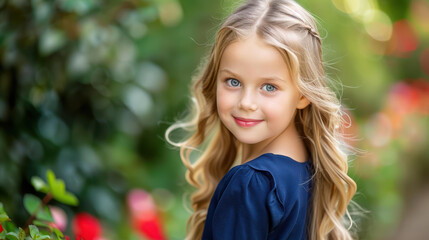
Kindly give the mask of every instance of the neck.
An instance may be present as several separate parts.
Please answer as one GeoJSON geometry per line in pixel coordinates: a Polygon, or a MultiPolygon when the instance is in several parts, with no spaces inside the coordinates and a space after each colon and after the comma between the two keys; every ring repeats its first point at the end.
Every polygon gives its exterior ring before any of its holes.
{"type": "Polygon", "coordinates": [[[242,158],[241,163],[247,162],[263,154],[267,153],[271,153],[283,155],[288,156],[294,159],[299,162],[305,162],[307,159],[307,154],[306,150],[305,145],[294,124],[291,124],[284,132],[277,136],[263,141],[255,144],[242,144],[242,158]]]}

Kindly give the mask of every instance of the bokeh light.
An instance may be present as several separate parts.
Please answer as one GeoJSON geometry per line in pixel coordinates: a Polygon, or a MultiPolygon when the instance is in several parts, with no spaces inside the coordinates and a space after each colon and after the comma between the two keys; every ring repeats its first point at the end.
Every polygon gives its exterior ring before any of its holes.
{"type": "Polygon", "coordinates": [[[425,0],[413,0],[411,3],[411,10],[412,14],[411,15],[411,19],[415,20],[415,23],[418,27],[420,32],[421,30],[425,35],[429,34],[429,2],[425,0]]]}
{"type": "Polygon", "coordinates": [[[183,18],[183,14],[181,6],[179,2],[175,0],[168,0],[170,1],[166,1],[159,5],[159,9],[160,19],[163,24],[167,26],[173,26],[177,24],[183,18]]]}
{"type": "Polygon", "coordinates": [[[393,36],[391,40],[389,49],[388,54],[393,54],[397,56],[404,57],[409,53],[416,50],[419,45],[419,41],[410,23],[407,20],[403,19],[402,20],[396,21],[393,26],[393,36]]]}
{"type": "Polygon", "coordinates": [[[372,144],[372,145],[376,147],[380,147],[384,146],[389,143],[392,133],[392,126],[391,122],[389,118],[386,114],[379,112],[381,113],[377,113],[373,116],[372,116],[367,124],[365,129],[366,135],[372,144]]]}
{"type": "Polygon", "coordinates": [[[361,11],[361,10],[367,2],[366,1],[362,1],[344,0],[332,0],[332,2],[335,6],[336,8],[345,13],[352,14],[356,14],[361,11]]]}
{"type": "Polygon", "coordinates": [[[365,27],[366,32],[373,38],[378,41],[387,41],[391,38],[392,32],[392,23],[388,15],[383,12],[379,10],[373,9],[365,11],[365,12],[362,19],[365,27]]]}

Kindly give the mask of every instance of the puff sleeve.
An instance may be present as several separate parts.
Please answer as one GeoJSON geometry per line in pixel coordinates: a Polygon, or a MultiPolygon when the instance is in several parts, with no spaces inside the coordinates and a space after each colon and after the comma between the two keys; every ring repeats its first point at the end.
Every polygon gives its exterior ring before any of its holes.
{"type": "Polygon", "coordinates": [[[239,240],[237,239],[256,240],[267,239],[269,233],[273,226],[273,217],[281,216],[282,209],[275,195],[271,176],[267,172],[259,171],[247,166],[235,169],[230,174],[232,175],[227,177],[227,182],[221,182],[223,188],[214,195],[213,209],[209,209],[207,221],[202,239],[226,240],[230,239],[239,240]]]}

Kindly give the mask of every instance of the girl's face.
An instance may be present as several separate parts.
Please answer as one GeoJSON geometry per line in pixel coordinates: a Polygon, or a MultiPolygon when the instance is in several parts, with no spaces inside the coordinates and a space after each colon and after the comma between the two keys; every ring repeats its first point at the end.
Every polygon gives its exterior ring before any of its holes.
{"type": "Polygon", "coordinates": [[[217,108],[219,116],[222,122],[242,144],[256,144],[266,142],[268,143],[280,136],[288,133],[290,129],[295,130],[294,119],[297,108],[305,108],[308,104],[308,100],[301,96],[290,77],[288,68],[281,54],[277,49],[261,40],[256,34],[251,37],[235,41],[226,48],[221,59],[217,80],[217,108]]]}

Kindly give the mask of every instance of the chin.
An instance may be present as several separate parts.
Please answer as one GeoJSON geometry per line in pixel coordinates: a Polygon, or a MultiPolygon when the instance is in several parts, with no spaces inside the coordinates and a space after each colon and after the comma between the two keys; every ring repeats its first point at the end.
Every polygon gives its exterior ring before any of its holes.
{"type": "Polygon", "coordinates": [[[247,136],[238,136],[234,134],[233,134],[236,139],[242,144],[254,144],[258,143],[262,141],[260,138],[258,138],[247,136]]]}

